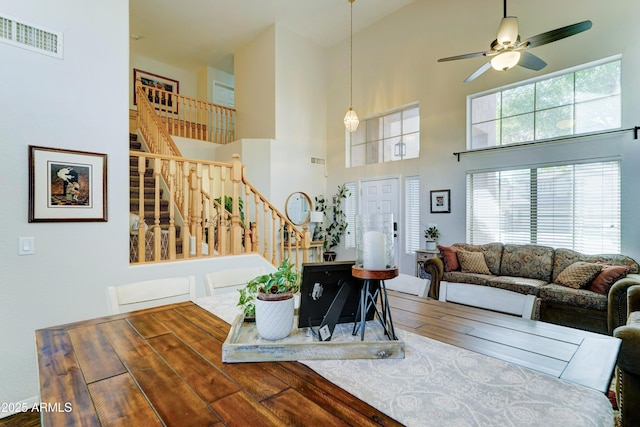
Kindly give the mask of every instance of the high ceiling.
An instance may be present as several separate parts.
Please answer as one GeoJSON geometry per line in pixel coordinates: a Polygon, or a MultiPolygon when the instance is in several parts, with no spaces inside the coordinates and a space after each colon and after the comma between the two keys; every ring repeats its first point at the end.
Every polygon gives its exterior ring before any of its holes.
{"type": "MultiPolygon", "coordinates": [[[[349,37],[349,13],[350,5],[348,0],[180,0],[130,0],[130,18],[131,52],[145,55],[164,62],[190,67],[209,66],[233,73],[233,52],[275,23],[279,24],[300,35],[308,38],[322,46],[329,47],[349,37]]],[[[353,24],[355,32],[370,25],[415,0],[360,0],[353,3],[353,24]]]]}

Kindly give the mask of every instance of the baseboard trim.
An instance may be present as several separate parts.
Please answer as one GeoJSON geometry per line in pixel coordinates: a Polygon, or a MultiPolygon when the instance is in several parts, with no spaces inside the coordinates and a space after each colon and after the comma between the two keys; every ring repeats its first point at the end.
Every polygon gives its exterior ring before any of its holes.
{"type": "Polygon", "coordinates": [[[12,404],[8,404],[6,407],[0,408],[0,419],[14,415],[23,412],[30,412],[34,407],[39,409],[39,402],[40,400],[38,396],[35,396],[12,404]]]}

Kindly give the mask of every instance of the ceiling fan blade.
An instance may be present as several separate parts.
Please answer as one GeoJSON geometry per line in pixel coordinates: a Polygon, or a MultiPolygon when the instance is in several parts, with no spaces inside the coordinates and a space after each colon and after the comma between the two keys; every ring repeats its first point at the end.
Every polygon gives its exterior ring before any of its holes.
{"type": "Polygon", "coordinates": [[[533,70],[538,71],[544,68],[547,64],[545,61],[535,55],[525,51],[526,52],[521,52],[521,56],[518,65],[519,65],[525,68],[533,70]]]}
{"type": "Polygon", "coordinates": [[[534,36],[521,43],[521,46],[531,47],[531,48],[547,44],[564,38],[569,37],[584,31],[588,30],[592,27],[592,23],[589,19],[578,23],[553,30],[534,36]]]}
{"type": "Polygon", "coordinates": [[[442,62],[449,61],[464,59],[473,58],[481,56],[486,56],[486,52],[473,52],[475,53],[471,53],[460,55],[444,58],[438,59],[438,62],[442,62]]]}
{"type": "Polygon", "coordinates": [[[492,63],[488,62],[484,64],[468,77],[464,81],[465,83],[470,82],[478,77],[491,68],[491,64],[492,63]]]}

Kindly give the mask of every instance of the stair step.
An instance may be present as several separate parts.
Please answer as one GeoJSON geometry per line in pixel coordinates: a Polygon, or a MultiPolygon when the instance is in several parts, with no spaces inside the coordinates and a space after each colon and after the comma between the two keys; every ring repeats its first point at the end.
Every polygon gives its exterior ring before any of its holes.
{"type": "MultiPolygon", "coordinates": [[[[137,168],[139,163],[139,158],[135,156],[130,156],[130,168],[133,167],[137,168]]],[[[145,165],[147,169],[145,170],[149,171],[150,169],[150,159],[145,159],[145,165]]],[[[137,171],[136,169],[136,173],[137,175],[137,171]]]]}
{"type": "MultiPolygon", "coordinates": [[[[152,176],[145,176],[143,181],[144,183],[144,188],[154,188],[155,184],[155,178],[152,176]]],[[[139,177],[136,173],[135,177],[130,175],[130,187],[134,187],[138,188],[139,186],[139,177]]]]}
{"type": "MultiPolygon", "coordinates": [[[[152,187],[145,187],[144,190],[144,196],[145,200],[152,199],[152,201],[155,197],[155,189],[152,187]]],[[[138,200],[139,198],[139,186],[131,186],[130,189],[130,199],[134,199],[138,200]]],[[[163,192],[162,188],[161,190],[160,188],[160,196],[162,199],[163,192]]]]}
{"type": "MultiPolygon", "coordinates": [[[[145,199],[144,204],[145,211],[153,212],[155,208],[155,200],[151,199],[145,199]]],[[[132,212],[137,212],[139,208],[139,202],[140,202],[138,198],[130,198],[130,208],[132,212]]],[[[160,200],[160,208],[161,212],[168,211],[169,202],[166,200],[160,200]]]]}
{"type": "MultiPolygon", "coordinates": [[[[155,219],[155,179],[153,171],[150,167],[150,159],[146,159],[146,168],[144,176],[144,220],[151,230],[154,225],[155,219]]],[[[138,213],[140,204],[139,195],[139,174],[137,170],[139,157],[134,156],[130,156],[130,212],[138,213]]],[[[159,225],[162,230],[168,230],[169,226],[169,201],[162,199],[163,190],[160,190],[160,206],[159,225]]],[[[181,258],[183,257],[181,227],[176,224],[176,253],[181,258]]],[[[138,139],[138,134],[130,134],[130,150],[143,152],[142,148],[142,144],[138,139]]]]}

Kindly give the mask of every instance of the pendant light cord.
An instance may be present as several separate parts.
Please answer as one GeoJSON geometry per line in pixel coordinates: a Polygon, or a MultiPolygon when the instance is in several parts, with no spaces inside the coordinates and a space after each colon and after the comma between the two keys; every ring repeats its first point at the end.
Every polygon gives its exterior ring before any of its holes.
{"type": "Polygon", "coordinates": [[[352,85],[353,65],[352,53],[353,51],[353,2],[356,0],[349,0],[350,4],[350,110],[352,107],[352,85]]]}

